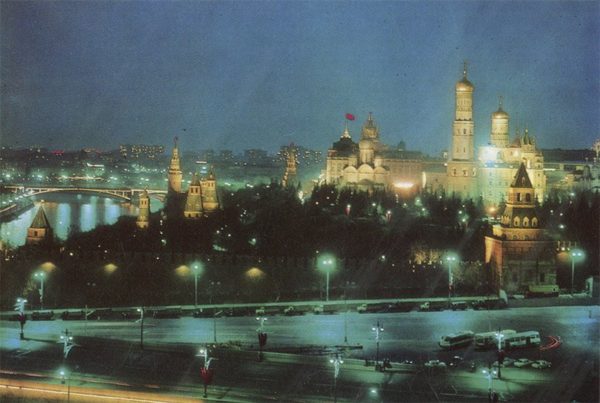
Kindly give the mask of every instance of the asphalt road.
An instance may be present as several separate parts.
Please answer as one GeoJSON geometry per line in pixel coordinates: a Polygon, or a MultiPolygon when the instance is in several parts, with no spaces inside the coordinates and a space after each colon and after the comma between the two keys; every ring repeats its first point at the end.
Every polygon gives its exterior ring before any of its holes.
{"type": "MultiPolygon", "coordinates": [[[[346,326],[348,344],[362,345],[364,349],[345,351],[346,362],[341,367],[336,393],[344,401],[428,401],[435,399],[453,401],[477,400],[484,396],[488,385],[480,370],[495,359],[494,352],[479,352],[469,348],[446,352],[440,350],[436,343],[441,335],[463,330],[478,332],[498,329],[539,330],[545,343],[547,336],[559,336],[564,342],[559,348],[541,352],[537,349],[519,350],[507,354],[515,358],[547,359],[553,363],[553,368],[545,370],[507,368],[503,370],[504,379],[495,381],[494,389],[500,391],[503,400],[553,401],[585,400],[586,394],[597,397],[598,386],[590,386],[590,373],[598,372],[600,332],[598,307],[564,307],[530,308],[490,311],[470,311],[416,312],[385,314],[360,314],[352,312],[333,315],[273,316],[265,320],[264,329],[268,334],[267,348],[279,351],[304,345],[325,346],[329,352],[334,345],[344,345],[344,330],[346,326]],[[410,359],[418,362],[412,370],[381,374],[364,365],[364,358],[373,359],[377,351],[372,327],[378,322],[384,328],[379,347],[379,357],[388,357],[394,362],[410,359]],[[448,360],[452,355],[460,355],[468,362],[475,362],[478,366],[477,373],[469,373],[466,368],[433,373],[419,365],[430,359],[448,360]]],[[[2,371],[14,369],[20,373],[30,370],[49,371],[56,363],[56,354],[60,355],[60,345],[40,340],[55,341],[66,327],[74,335],[76,344],[81,339],[81,347],[76,347],[69,358],[75,362],[81,377],[106,378],[109,383],[118,377],[129,377],[133,384],[142,385],[144,380],[159,384],[164,381],[171,389],[197,386],[199,361],[192,352],[199,346],[213,341],[213,319],[189,318],[175,319],[145,319],[144,341],[149,345],[177,345],[186,347],[175,362],[169,354],[153,352],[132,356],[137,349],[137,342],[103,351],[99,348],[91,348],[84,336],[138,342],[140,335],[140,323],[135,321],[28,321],[25,327],[26,342],[18,339],[18,322],[0,321],[2,371]]],[[[233,355],[215,351],[219,359],[214,364],[218,375],[215,382],[215,390],[221,390],[222,397],[235,395],[240,400],[254,401],[259,397],[287,400],[299,396],[318,401],[320,396],[332,397],[332,367],[327,357],[300,357],[293,355],[268,354],[261,364],[255,358],[255,353],[239,352],[233,355]]],[[[259,324],[254,317],[225,317],[216,319],[218,343],[236,341],[257,348],[257,329],[259,324]]]]}

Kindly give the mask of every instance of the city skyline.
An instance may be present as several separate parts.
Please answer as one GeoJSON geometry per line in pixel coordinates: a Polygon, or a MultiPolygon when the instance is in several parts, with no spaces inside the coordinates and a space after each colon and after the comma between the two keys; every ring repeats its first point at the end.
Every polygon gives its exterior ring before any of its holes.
{"type": "Polygon", "coordinates": [[[596,111],[600,109],[598,36],[600,7],[596,2],[509,3],[454,2],[450,3],[297,3],[125,2],[2,2],[2,145],[20,147],[35,145],[51,148],[113,148],[126,143],[172,144],[173,136],[179,136],[181,149],[262,149],[272,152],[290,141],[318,150],[327,149],[343,130],[345,112],[357,116],[348,126],[355,140],[369,111],[373,112],[384,142],[392,145],[404,140],[408,148],[435,155],[450,145],[454,83],[461,77],[463,60],[469,60],[469,78],[475,87],[474,112],[476,145],[484,145],[489,137],[490,114],[498,108],[498,95],[504,96],[504,108],[511,116],[511,131],[527,126],[541,148],[589,148],[600,132],[600,123],[596,111]]]}

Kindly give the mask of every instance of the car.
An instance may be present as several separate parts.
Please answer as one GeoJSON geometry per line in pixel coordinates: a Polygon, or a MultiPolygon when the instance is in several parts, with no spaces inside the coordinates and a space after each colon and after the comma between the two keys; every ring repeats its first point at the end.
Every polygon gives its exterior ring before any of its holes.
{"type": "Polygon", "coordinates": [[[283,313],[285,314],[283,315],[290,316],[301,315],[302,313],[302,312],[298,310],[293,306],[288,306],[288,307],[284,309],[283,313]]]}
{"type": "Polygon", "coordinates": [[[255,310],[255,315],[258,316],[264,316],[265,314],[265,309],[264,307],[260,307],[255,310]]]}
{"type": "Polygon", "coordinates": [[[322,314],[324,312],[324,308],[323,305],[316,305],[318,306],[314,306],[313,311],[314,314],[322,314]]]}
{"type": "Polygon", "coordinates": [[[518,368],[520,368],[528,366],[532,364],[532,361],[526,358],[520,358],[516,360],[513,365],[518,368]]]}
{"type": "Polygon", "coordinates": [[[367,304],[360,304],[356,309],[358,313],[363,313],[367,312],[367,304]]]}
{"type": "Polygon", "coordinates": [[[446,368],[446,363],[442,361],[438,360],[429,360],[423,365],[428,368],[446,368]]]}
{"type": "Polygon", "coordinates": [[[401,364],[410,365],[414,365],[415,363],[415,361],[414,360],[406,359],[401,362],[401,364]]]}
{"type": "Polygon", "coordinates": [[[452,367],[457,367],[461,365],[463,363],[464,359],[460,356],[455,355],[455,356],[452,357],[449,363],[449,366],[452,367]]]}
{"type": "MultiPolygon", "coordinates": [[[[515,362],[515,360],[509,357],[505,357],[503,362],[502,367],[506,367],[513,366],[513,365],[515,362]]],[[[494,367],[498,367],[498,361],[496,361],[492,364],[493,366],[494,367]]]]}
{"type": "Polygon", "coordinates": [[[532,368],[540,369],[544,369],[552,367],[551,366],[551,362],[544,360],[535,360],[531,365],[532,368]]]}
{"type": "Polygon", "coordinates": [[[458,310],[465,310],[469,307],[468,306],[467,302],[463,301],[459,301],[457,302],[452,302],[451,307],[451,308],[453,311],[458,310]]]}

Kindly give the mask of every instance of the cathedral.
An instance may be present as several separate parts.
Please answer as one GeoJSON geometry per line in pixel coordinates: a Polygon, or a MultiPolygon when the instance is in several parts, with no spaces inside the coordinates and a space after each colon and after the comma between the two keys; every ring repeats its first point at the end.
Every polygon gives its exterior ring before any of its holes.
{"type": "Polygon", "coordinates": [[[327,183],[355,188],[361,190],[384,189],[392,190],[399,189],[411,189],[416,192],[421,189],[422,183],[423,161],[420,153],[406,151],[401,147],[392,148],[380,141],[378,128],[370,112],[362,128],[361,137],[358,143],[352,140],[347,124],[339,140],[328,150],[325,177],[327,183]]]}
{"type": "Polygon", "coordinates": [[[535,140],[526,128],[522,137],[517,129],[513,142],[509,137],[509,114],[503,110],[501,98],[499,107],[491,116],[491,129],[490,138],[487,146],[480,147],[476,159],[474,142],[473,99],[474,85],[467,79],[467,70],[465,65],[462,79],[455,85],[455,118],[453,123],[452,142],[446,172],[446,192],[465,198],[482,198],[487,205],[497,205],[508,198],[509,187],[521,164],[524,164],[533,187],[535,199],[542,202],[546,191],[546,177],[543,170],[544,160],[541,151],[537,149],[535,140]]]}
{"type": "Polygon", "coordinates": [[[182,181],[183,177],[176,137],[168,171],[168,196],[176,200],[180,198],[184,198],[183,207],[183,217],[190,219],[196,219],[219,209],[220,205],[218,199],[216,177],[212,168],[206,178],[201,178],[195,173],[185,194],[182,190],[182,181]]]}

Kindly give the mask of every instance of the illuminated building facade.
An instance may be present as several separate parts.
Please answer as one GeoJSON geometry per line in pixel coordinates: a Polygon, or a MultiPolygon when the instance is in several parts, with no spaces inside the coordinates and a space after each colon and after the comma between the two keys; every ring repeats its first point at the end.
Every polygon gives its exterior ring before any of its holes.
{"type": "Polygon", "coordinates": [[[357,143],[353,141],[347,126],[338,141],[334,143],[328,151],[325,178],[327,183],[364,190],[381,189],[401,189],[418,191],[422,185],[423,160],[420,153],[407,151],[399,148],[391,148],[380,141],[378,128],[370,112],[368,118],[362,128],[360,141],[357,143]]]}
{"type": "Polygon", "coordinates": [[[492,234],[485,237],[485,261],[493,272],[498,287],[512,293],[521,291],[529,285],[552,285],[556,283],[556,264],[555,243],[551,240],[538,217],[535,208],[535,190],[527,172],[526,166],[523,161],[519,167],[508,190],[506,205],[503,211],[500,211],[500,223],[493,226],[492,234]]]}

